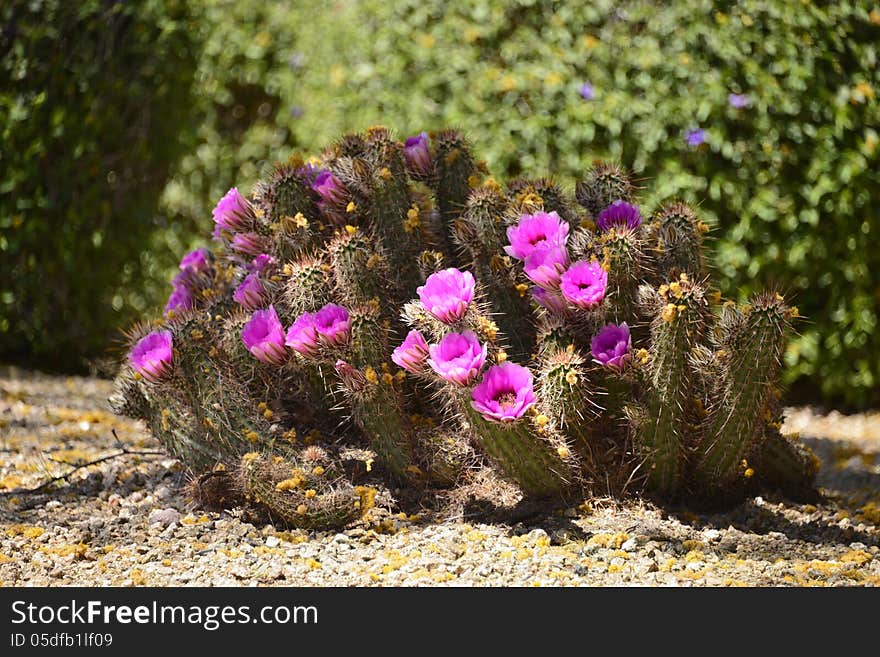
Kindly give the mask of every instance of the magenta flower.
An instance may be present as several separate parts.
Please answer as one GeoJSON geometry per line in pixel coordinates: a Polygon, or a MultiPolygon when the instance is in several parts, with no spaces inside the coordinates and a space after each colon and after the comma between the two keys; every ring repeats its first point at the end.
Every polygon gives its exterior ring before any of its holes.
{"type": "Polygon", "coordinates": [[[267,240],[261,236],[253,232],[247,232],[245,233],[238,233],[234,235],[231,245],[233,250],[246,255],[257,256],[261,254],[266,248],[267,244],[267,240]]]}
{"type": "Polygon", "coordinates": [[[251,272],[261,274],[270,269],[274,268],[277,264],[276,259],[270,255],[263,253],[254,258],[252,262],[246,268],[251,272]]]}
{"type": "Polygon", "coordinates": [[[612,227],[619,226],[625,226],[633,230],[637,229],[641,225],[642,220],[638,206],[629,203],[622,200],[615,200],[608,207],[601,211],[596,219],[596,225],[602,231],[609,231],[612,227]]]}
{"type": "Polygon", "coordinates": [[[694,129],[688,131],[686,135],[686,141],[688,145],[693,148],[698,147],[707,141],[707,132],[703,129],[694,129]]]}
{"type": "Polygon", "coordinates": [[[335,175],[330,170],[322,170],[315,178],[311,186],[314,191],[325,201],[338,205],[345,202],[345,188],[335,175]]]}
{"type": "Polygon", "coordinates": [[[481,381],[472,391],[472,406],[487,420],[498,422],[512,422],[523,416],[528,409],[537,401],[533,387],[533,376],[527,368],[509,361],[492,367],[486,372],[481,381]]]}
{"type": "Polygon", "coordinates": [[[331,345],[342,346],[348,343],[351,331],[351,321],[348,309],[332,303],[326,305],[316,312],[314,316],[314,325],[318,335],[326,342],[331,345]]]}
{"type": "Polygon", "coordinates": [[[463,272],[455,268],[449,268],[435,273],[429,276],[424,285],[417,288],[417,292],[423,305],[427,311],[438,320],[447,324],[452,324],[463,317],[474,296],[475,280],[472,274],[467,271],[463,272]]]}
{"type": "Polygon", "coordinates": [[[253,219],[253,212],[247,200],[238,191],[234,186],[226,194],[218,203],[212,212],[216,227],[231,232],[248,231],[253,219]]]}
{"type": "Polygon", "coordinates": [[[426,361],[438,375],[447,381],[463,386],[472,382],[479,374],[485,362],[487,354],[487,345],[481,345],[477,336],[472,330],[461,333],[452,332],[445,335],[438,344],[433,344],[428,347],[430,358],[426,361]]]}
{"type": "Polygon", "coordinates": [[[604,299],[608,275],[604,268],[596,262],[579,261],[570,266],[566,272],[561,276],[560,288],[563,295],[569,302],[581,308],[588,309],[594,308],[604,299]]]}
{"type": "Polygon", "coordinates": [[[305,356],[311,356],[317,353],[319,347],[318,334],[315,324],[315,314],[307,312],[299,316],[289,328],[286,335],[285,345],[290,347],[295,351],[305,356]]]}
{"type": "Polygon", "coordinates": [[[569,224],[561,219],[556,212],[540,212],[533,215],[522,215],[517,225],[506,228],[509,246],[504,247],[505,252],[512,257],[522,260],[526,259],[535,249],[545,245],[564,246],[567,242],[569,231],[569,224]]]}
{"type": "Polygon", "coordinates": [[[594,361],[604,366],[616,369],[622,369],[631,358],[631,337],[629,327],[625,321],[619,325],[613,324],[607,324],[591,339],[591,351],[594,361]]]}
{"type": "Polygon", "coordinates": [[[282,365],[288,356],[285,350],[285,340],[284,329],[272,304],[267,309],[255,311],[248,322],[244,326],[241,334],[242,340],[245,346],[253,356],[262,362],[275,365],[282,365]]]}
{"type": "Polygon", "coordinates": [[[729,93],[728,97],[728,101],[731,106],[737,109],[741,109],[746,107],[750,105],[751,101],[750,97],[746,94],[729,93]]]}
{"type": "Polygon", "coordinates": [[[394,363],[412,373],[418,373],[422,371],[429,352],[427,343],[421,333],[416,330],[411,330],[406,337],[402,344],[395,348],[391,357],[394,363]]]}
{"type": "Polygon", "coordinates": [[[349,391],[356,391],[361,390],[365,387],[367,382],[364,374],[342,359],[338,359],[335,364],[335,369],[343,384],[349,391]]]}
{"type": "Polygon", "coordinates": [[[190,309],[194,306],[194,297],[188,288],[178,282],[173,286],[173,290],[168,299],[164,310],[164,314],[167,318],[171,312],[179,313],[179,312],[190,309]]]}
{"type": "Polygon", "coordinates": [[[531,292],[533,300],[538,304],[553,314],[562,314],[568,309],[568,304],[565,298],[557,291],[552,291],[546,290],[540,287],[534,287],[531,292]]]}
{"type": "Polygon", "coordinates": [[[546,245],[539,248],[534,249],[525,260],[524,271],[527,277],[535,284],[545,289],[552,290],[558,289],[561,276],[570,263],[566,247],[557,245],[546,245]]]}
{"type": "Polygon", "coordinates": [[[406,139],[403,151],[407,166],[410,172],[418,176],[425,176],[430,173],[432,166],[432,159],[430,149],[430,138],[426,132],[423,132],[418,135],[413,136],[406,139]]]}
{"type": "Polygon", "coordinates": [[[166,330],[152,332],[140,339],[135,345],[130,354],[130,362],[134,370],[149,382],[156,383],[171,373],[173,361],[172,338],[171,332],[166,330]]]}
{"type": "Polygon", "coordinates": [[[180,261],[179,269],[184,272],[202,273],[208,270],[210,266],[209,259],[209,251],[205,248],[198,248],[186,254],[180,261]]]}
{"type": "Polygon", "coordinates": [[[252,311],[262,307],[266,299],[265,290],[259,277],[255,272],[245,277],[243,281],[236,289],[233,294],[233,300],[248,310],[252,311]]]}
{"type": "Polygon", "coordinates": [[[579,95],[585,100],[589,101],[595,99],[595,90],[593,85],[588,82],[584,82],[579,88],[579,95]]]}

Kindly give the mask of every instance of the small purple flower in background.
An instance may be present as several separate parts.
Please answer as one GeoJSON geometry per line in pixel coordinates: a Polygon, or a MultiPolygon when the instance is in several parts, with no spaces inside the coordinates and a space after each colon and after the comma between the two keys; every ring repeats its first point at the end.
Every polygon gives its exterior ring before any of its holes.
{"type": "Polygon", "coordinates": [[[428,347],[430,358],[426,361],[436,373],[447,381],[463,386],[472,382],[479,374],[485,362],[487,354],[487,345],[481,345],[476,334],[470,330],[462,333],[447,333],[438,344],[433,344],[428,347]]]}
{"type": "Polygon", "coordinates": [[[403,151],[407,166],[411,173],[420,176],[424,176],[430,173],[432,169],[432,158],[430,150],[430,139],[427,132],[423,132],[418,135],[406,138],[403,151]]]}
{"type": "Polygon", "coordinates": [[[172,313],[178,313],[182,311],[190,309],[194,306],[194,299],[192,294],[189,289],[177,282],[173,287],[172,291],[167,301],[164,311],[165,318],[172,313]]]}
{"type": "Polygon", "coordinates": [[[209,267],[209,251],[205,248],[198,248],[186,254],[181,260],[179,267],[180,271],[192,271],[198,273],[206,271],[209,267]]]}
{"type": "Polygon", "coordinates": [[[626,226],[633,230],[637,229],[641,224],[642,220],[638,206],[626,202],[622,200],[616,200],[609,206],[600,212],[596,220],[597,227],[602,231],[607,231],[616,226],[626,226]]]}
{"type": "Polygon", "coordinates": [[[556,212],[541,212],[531,215],[523,214],[517,224],[507,228],[507,235],[509,246],[504,247],[505,252],[512,257],[524,260],[537,248],[546,245],[564,246],[567,242],[569,231],[569,224],[561,219],[556,212]]]}
{"type": "Polygon", "coordinates": [[[748,94],[742,94],[730,93],[728,96],[728,101],[731,106],[737,109],[741,109],[746,107],[751,104],[751,100],[748,94]]]}
{"type": "Polygon", "coordinates": [[[274,267],[277,265],[276,259],[268,254],[262,253],[254,258],[252,262],[247,267],[248,270],[253,273],[261,274],[274,267]]]}
{"type": "Polygon", "coordinates": [[[475,280],[472,274],[467,271],[463,272],[455,268],[449,268],[435,273],[429,276],[424,285],[417,288],[417,292],[423,305],[427,311],[438,320],[447,324],[453,324],[464,316],[474,296],[475,280]]]}
{"type": "Polygon", "coordinates": [[[286,333],[285,345],[291,348],[295,351],[305,356],[311,356],[318,352],[319,347],[318,334],[315,324],[315,313],[306,312],[301,315],[295,320],[286,333]]]}
{"type": "Polygon", "coordinates": [[[535,302],[553,314],[564,314],[568,307],[568,304],[564,297],[557,291],[552,291],[546,290],[540,287],[535,287],[530,291],[535,302]]]}
{"type": "Polygon", "coordinates": [[[481,381],[472,391],[472,406],[487,420],[498,422],[512,422],[523,416],[528,409],[536,402],[533,386],[533,376],[527,368],[511,362],[505,362],[489,368],[481,381]]]}
{"type": "Polygon", "coordinates": [[[134,370],[150,383],[156,383],[170,374],[173,362],[172,335],[168,330],[152,332],[140,339],[133,348],[130,355],[130,362],[134,370]]]}
{"type": "Polygon", "coordinates": [[[579,261],[570,266],[566,272],[561,276],[560,288],[565,298],[574,305],[584,309],[592,309],[604,300],[608,274],[598,262],[591,262],[579,261]]]}
{"type": "Polygon", "coordinates": [[[214,221],[218,228],[232,232],[246,231],[250,228],[253,217],[253,212],[247,200],[238,192],[237,188],[233,187],[227,193],[218,203],[212,212],[214,221]]]}
{"type": "Polygon", "coordinates": [[[687,145],[694,148],[698,147],[707,141],[707,134],[705,130],[700,128],[687,131],[686,139],[687,145]]]}
{"type": "Polygon", "coordinates": [[[253,356],[262,362],[275,365],[280,365],[284,363],[287,357],[285,346],[285,336],[283,327],[273,306],[271,305],[265,310],[258,310],[253,313],[250,320],[242,327],[241,338],[245,346],[253,356]]]}
{"type": "Polygon", "coordinates": [[[566,270],[570,262],[566,247],[557,245],[545,245],[533,250],[525,260],[524,267],[524,272],[529,279],[538,286],[548,290],[555,290],[559,288],[562,273],[566,270]]]}
{"type": "Polygon", "coordinates": [[[351,321],[348,309],[332,303],[326,305],[316,312],[314,316],[314,326],[319,336],[330,345],[342,346],[348,343],[351,331],[351,321]]]}
{"type": "Polygon", "coordinates": [[[579,88],[579,95],[585,100],[589,101],[595,99],[595,90],[593,85],[588,82],[584,82],[579,88]]]}
{"type": "Polygon", "coordinates": [[[315,178],[311,186],[312,188],[324,201],[338,205],[344,203],[345,199],[345,190],[342,184],[334,174],[328,170],[322,170],[315,178]]]}
{"type": "Polygon", "coordinates": [[[234,235],[231,245],[233,250],[246,255],[256,256],[262,253],[267,246],[266,239],[256,233],[250,232],[238,233],[234,235]]]}
{"type": "Polygon", "coordinates": [[[631,337],[629,327],[625,321],[619,325],[613,324],[607,324],[591,339],[591,351],[594,361],[604,366],[621,370],[631,358],[631,337]]]}
{"type": "Polygon", "coordinates": [[[402,368],[412,373],[418,373],[422,371],[429,352],[427,343],[421,333],[416,330],[411,330],[401,345],[394,349],[391,357],[393,362],[402,368]]]}
{"type": "Polygon", "coordinates": [[[233,300],[248,310],[252,311],[261,307],[265,302],[265,290],[257,273],[250,273],[235,290],[233,294],[233,300]]]}

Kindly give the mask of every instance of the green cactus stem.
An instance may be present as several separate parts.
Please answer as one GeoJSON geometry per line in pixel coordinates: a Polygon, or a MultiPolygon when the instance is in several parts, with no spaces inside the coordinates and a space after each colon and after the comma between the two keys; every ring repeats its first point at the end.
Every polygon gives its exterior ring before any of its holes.
{"type": "Polygon", "coordinates": [[[688,357],[691,351],[699,342],[704,332],[704,309],[707,304],[702,287],[685,278],[660,287],[659,295],[664,305],[652,322],[650,357],[648,364],[647,385],[645,406],[647,413],[634,427],[634,442],[644,462],[649,489],[661,495],[674,496],[683,486],[687,452],[695,439],[688,422],[693,401],[693,374],[690,369],[688,357]]]}
{"type": "Polygon", "coordinates": [[[724,379],[719,382],[712,399],[710,413],[705,425],[705,433],[697,451],[698,457],[695,466],[695,478],[705,490],[718,493],[742,476],[747,469],[742,463],[747,454],[758,446],[764,437],[763,417],[768,410],[780,365],[785,336],[793,310],[786,306],[781,295],[771,293],[754,296],[749,305],[740,310],[730,307],[724,309],[719,327],[718,346],[721,353],[718,357],[726,363],[724,379]]]}
{"type": "Polygon", "coordinates": [[[634,188],[629,176],[619,165],[602,163],[595,166],[589,171],[587,177],[576,185],[575,195],[579,204],[587,209],[592,219],[595,220],[599,213],[616,200],[631,201],[634,193],[634,188]]]}

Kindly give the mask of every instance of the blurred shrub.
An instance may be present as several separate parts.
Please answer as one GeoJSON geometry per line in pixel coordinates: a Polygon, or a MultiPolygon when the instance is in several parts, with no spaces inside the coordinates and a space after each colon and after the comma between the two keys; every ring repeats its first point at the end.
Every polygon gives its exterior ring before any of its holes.
{"type": "Polygon", "coordinates": [[[735,296],[778,282],[808,318],[787,354],[795,391],[853,404],[880,403],[880,333],[877,326],[880,303],[880,235],[880,166],[878,162],[880,11],[873,3],[848,0],[832,3],[786,0],[696,1],[667,3],[609,0],[581,3],[538,1],[365,0],[333,4],[323,14],[292,25],[306,58],[303,74],[282,90],[306,108],[297,133],[312,145],[339,131],[380,122],[414,131],[452,123],[471,134],[491,166],[507,175],[551,172],[570,184],[595,157],[616,157],[642,177],[654,200],[677,196],[699,203],[704,216],[718,223],[718,260],[725,293],[735,296]]]}
{"type": "Polygon", "coordinates": [[[148,281],[168,263],[148,252],[157,226],[156,207],[173,165],[190,145],[185,138],[194,121],[193,81],[199,54],[198,30],[186,0],[145,0],[133,3],[104,0],[11,0],[0,5],[0,210],[0,360],[56,369],[81,369],[85,357],[103,353],[117,328],[149,303],[148,281]]]}

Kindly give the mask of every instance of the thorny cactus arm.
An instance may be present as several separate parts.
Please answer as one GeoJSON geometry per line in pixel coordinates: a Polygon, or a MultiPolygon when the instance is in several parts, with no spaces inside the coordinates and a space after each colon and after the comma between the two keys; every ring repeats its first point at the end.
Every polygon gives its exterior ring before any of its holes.
{"type": "Polygon", "coordinates": [[[698,446],[695,473],[697,480],[706,491],[718,493],[730,485],[748,469],[742,465],[744,457],[761,442],[764,437],[762,419],[768,410],[781,362],[785,336],[790,320],[796,313],[786,305],[781,295],[769,293],[755,296],[749,305],[741,310],[731,307],[725,308],[720,321],[717,342],[726,366],[722,380],[718,382],[706,422],[704,437],[698,446]]]}

